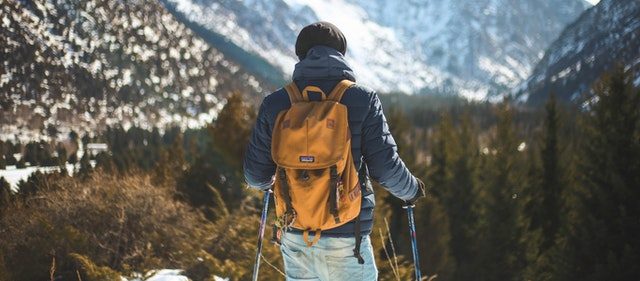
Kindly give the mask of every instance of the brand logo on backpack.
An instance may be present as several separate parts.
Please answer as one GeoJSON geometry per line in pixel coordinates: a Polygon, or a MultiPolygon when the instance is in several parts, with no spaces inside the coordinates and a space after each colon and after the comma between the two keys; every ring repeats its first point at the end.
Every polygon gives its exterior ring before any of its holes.
{"type": "Polygon", "coordinates": [[[315,157],[313,156],[300,156],[299,159],[300,162],[305,163],[311,163],[315,162],[315,157]]]}

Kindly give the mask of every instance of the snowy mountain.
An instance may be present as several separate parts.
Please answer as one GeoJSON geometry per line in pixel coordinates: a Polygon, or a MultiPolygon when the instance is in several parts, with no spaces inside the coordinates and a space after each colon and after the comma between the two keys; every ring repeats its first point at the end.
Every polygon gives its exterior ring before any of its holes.
{"type": "Polygon", "coordinates": [[[443,1],[387,0],[252,0],[230,1],[198,0],[162,0],[170,10],[183,16],[188,25],[223,38],[249,53],[256,54],[279,69],[288,76],[297,60],[294,50],[295,37],[302,27],[314,21],[325,20],[335,23],[346,35],[348,43],[347,57],[361,81],[383,92],[398,90],[413,93],[459,93],[467,97],[479,99],[506,92],[528,77],[533,66],[542,56],[544,50],[559,34],[562,29],[590,5],[582,0],[554,0],[548,1],[526,0],[449,0],[443,1]]]}
{"type": "Polygon", "coordinates": [[[617,64],[624,66],[625,70],[635,73],[635,84],[640,86],[640,0],[602,0],[595,6],[586,11],[582,16],[564,30],[558,39],[550,46],[542,60],[535,68],[530,78],[525,81],[515,94],[522,100],[527,100],[532,103],[541,103],[552,91],[563,100],[574,100],[589,89],[592,83],[606,71],[617,64]]]}
{"type": "Polygon", "coordinates": [[[200,126],[212,120],[223,105],[225,96],[235,90],[250,94],[263,92],[264,83],[201,39],[165,9],[159,2],[136,0],[123,2],[116,0],[39,0],[29,1],[3,0],[0,10],[0,138],[12,138],[19,133],[23,139],[38,138],[49,127],[63,134],[72,129],[79,132],[90,131],[110,125],[136,125],[143,127],[177,125],[184,126],[200,126]]]}

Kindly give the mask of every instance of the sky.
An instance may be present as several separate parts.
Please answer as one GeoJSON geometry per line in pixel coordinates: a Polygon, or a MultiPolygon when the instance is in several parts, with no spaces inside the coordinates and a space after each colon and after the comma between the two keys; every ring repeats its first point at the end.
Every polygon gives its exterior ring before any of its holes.
{"type": "Polygon", "coordinates": [[[592,4],[592,5],[596,5],[599,1],[600,3],[600,0],[585,0],[588,2],[592,4]]]}

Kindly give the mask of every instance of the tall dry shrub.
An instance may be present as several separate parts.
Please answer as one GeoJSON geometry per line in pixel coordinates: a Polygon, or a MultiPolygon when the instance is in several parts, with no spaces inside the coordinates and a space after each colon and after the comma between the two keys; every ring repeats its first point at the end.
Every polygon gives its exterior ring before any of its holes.
{"type": "Polygon", "coordinates": [[[77,253],[90,258],[96,265],[107,266],[120,272],[126,273],[133,270],[140,271],[153,268],[185,268],[195,261],[202,245],[206,244],[206,235],[210,226],[198,213],[184,203],[175,200],[175,190],[167,185],[154,186],[147,176],[128,176],[123,178],[96,173],[85,181],[69,178],[50,183],[50,188],[16,204],[11,213],[0,218],[1,239],[0,248],[7,271],[5,275],[10,280],[47,280],[52,257],[57,261],[57,274],[65,280],[75,280],[75,264],[69,254],[77,253]]]}

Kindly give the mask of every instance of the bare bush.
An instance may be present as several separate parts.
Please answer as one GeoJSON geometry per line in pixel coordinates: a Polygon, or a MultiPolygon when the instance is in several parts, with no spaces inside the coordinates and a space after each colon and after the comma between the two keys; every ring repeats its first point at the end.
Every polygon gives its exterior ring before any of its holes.
{"type": "Polygon", "coordinates": [[[154,186],[147,176],[129,176],[122,178],[96,173],[86,181],[69,178],[65,178],[50,184],[49,188],[16,204],[11,212],[0,219],[1,238],[0,251],[3,255],[6,270],[4,278],[11,280],[47,280],[52,256],[58,261],[57,274],[64,279],[75,279],[76,266],[69,254],[78,253],[89,258],[93,263],[126,273],[131,271],[162,267],[184,268],[197,259],[197,255],[206,243],[206,233],[212,233],[212,225],[204,220],[200,214],[184,203],[175,200],[175,190],[169,186],[154,186]]]}

